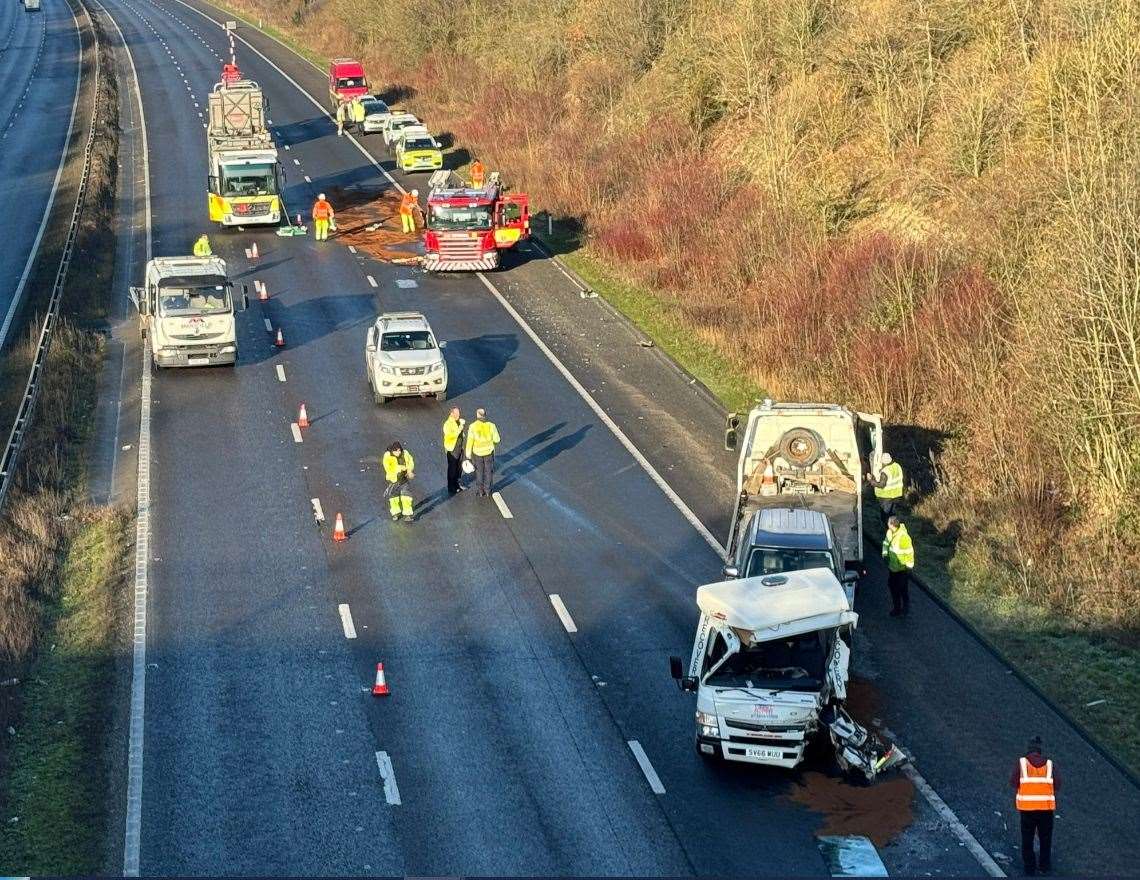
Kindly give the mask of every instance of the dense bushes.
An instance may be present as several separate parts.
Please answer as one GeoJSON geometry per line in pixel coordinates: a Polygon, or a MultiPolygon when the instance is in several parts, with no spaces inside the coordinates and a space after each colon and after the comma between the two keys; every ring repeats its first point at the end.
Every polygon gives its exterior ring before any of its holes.
{"type": "MultiPolygon", "coordinates": [[[[988,588],[1026,597],[1074,619],[1126,627],[1137,624],[1140,490],[1140,157],[1136,74],[1140,67],[1140,8],[1128,0],[518,0],[507,5],[483,0],[295,0],[289,11],[327,53],[357,52],[388,82],[414,89],[413,105],[556,212],[583,222],[590,248],[660,294],[662,306],[681,314],[754,380],[780,397],[832,399],[882,411],[893,426],[890,442],[915,473],[931,473],[919,500],[921,512],[958,535],[962,554],[992,568],[988,588]]],[[[241,0],[271,20],[282,21],[281,7],[266,0],[241,0]]]]}

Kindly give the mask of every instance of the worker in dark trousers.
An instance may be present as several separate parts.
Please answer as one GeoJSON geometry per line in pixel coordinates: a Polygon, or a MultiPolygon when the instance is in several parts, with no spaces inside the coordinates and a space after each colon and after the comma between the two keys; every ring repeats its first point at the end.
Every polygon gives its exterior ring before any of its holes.
{"type": "Polygon", "coordinates": [[[873,488],[875,496],[880,508],[881,521],[885,526],[890,516],[897,512],[897,508],[904,492],[904,473],[900,464],[888,453],[884,453],[881,457],[881,467],[877,477],[867,473],[866,480],[873,488]]]}
{"type": "Polygon", "coordinates": [[[915,563],[915,557],[913,544],[904,524],[895,515],[888,518],[886,534],[882,544],[882,555],[888,565],[888,585],[892,601],[891,617],[906,616],[909,612],[909,577],[915,563]]]}
{"type": "Polygon", "coordinates": [[[1015,804],[1020,817],[1022,858],[1025,874],[1048,873],[1051,869],[1051,846],[1057,793],[1059,789],[1059,777],[1051,759],[1044,758],[1041,736],[1035,736],[1029,742],[1025,755],[1019,759],[1010,777],[1010,783],[1015,792],[1015,804]],[[1035,836],[1039,851],[1035,852],[1035,836]]]}
{"type": "Polygon", "coordinates": [[[458,407],[453,407],[450,412],[442,427],[443,446],[445,451],[446,460],[447,490],[450,495],[454,495],[464,490],[460,482],[462,470],[462,463],[464,452],[464,438],[466,423],[458,407]]]}
{"type": "Polygon", "coordinates": [[[494,455],[495,447],[501,440],[495,424],[487,420],[484,408],[478,408],[476,412],[475,421],[468,427],[465,449],[466,457],[473,462],[477,495],[481,497],[489,497],[493,485],[494,455]]]}

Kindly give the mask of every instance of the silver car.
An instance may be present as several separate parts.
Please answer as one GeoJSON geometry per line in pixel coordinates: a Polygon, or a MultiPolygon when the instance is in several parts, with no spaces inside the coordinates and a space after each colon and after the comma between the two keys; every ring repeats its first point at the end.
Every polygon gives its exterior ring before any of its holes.
{"type": "Polygon", "coordinates": [[[368,134],[381,132],[385,124],[392,114],[387,104],[375,96],[367,95],[360,99],[364,105],[366,114],[362,127],[363,133],[368,134]]]}
{"type": "Polygon", "coordinates": [[[393,312],[380,315],[368,330],[365,351],[365,364],[368,381],[376,403],[382,404],[395,397],[420,397],[433,396],[438,400],[445,400],[448,378],[448,373],[442,350],[445,343],[437,343],[429,324],[423,314],[416,312],[393,312]]]}

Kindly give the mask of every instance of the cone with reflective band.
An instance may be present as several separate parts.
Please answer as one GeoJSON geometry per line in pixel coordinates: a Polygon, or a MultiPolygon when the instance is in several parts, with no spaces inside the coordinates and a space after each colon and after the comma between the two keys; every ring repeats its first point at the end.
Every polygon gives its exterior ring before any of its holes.
{"type": "Polygon", "coordinates": [[[259,257],[258,247],[255,241],[251,246],[250,251],[250,258],[256,261],[259,257]]]}
{"type": "Polygon", "coordinates": [[[310,423],[307,414],[306,404],[301,403],[297,420],[298,427],[302,428],[306,428],[310,426],[310,423]]]}
{"type": "Polygon", "coordinates": [[[279,327],[276,332],[275,345],[277,347],[284,347],[285,343],[282,330],[279,327]]]}
{"type": "Polygon", "coordinates": [[[375,681],[372,690],[372,696],[385,696],[391,694],[387,684],[383,666],[383,663],[377,663],[375,681]]]}
{"type": "Polygon", "coordinates": [[[260,301],[266,301],[269,299],[266,285],[263,281],[257,281],[258,293],[258,297],[260,301]]]}
{"type": "Polygon", "coordinates": [[[336,515],[333,533],[333,540],[336,542],[341,542],[347,540],[347,536],[342,515],[339,511],[336,515]]]}

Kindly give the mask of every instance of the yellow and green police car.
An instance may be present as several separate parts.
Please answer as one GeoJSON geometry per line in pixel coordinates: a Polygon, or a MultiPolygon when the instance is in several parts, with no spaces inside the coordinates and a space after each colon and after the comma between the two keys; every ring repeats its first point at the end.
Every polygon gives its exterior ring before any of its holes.
{"type": "Polygon", "coordinates": [[[408,126],[402,130],[396,145],[395,156],[397,167],[404,172],[425,171],[434,171],[443,168],[443,157],[440,145],[423,126],[408,126]]]}

